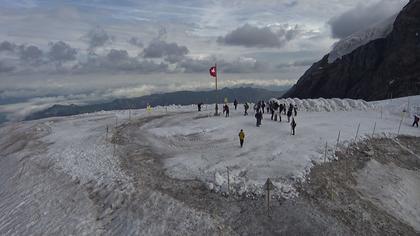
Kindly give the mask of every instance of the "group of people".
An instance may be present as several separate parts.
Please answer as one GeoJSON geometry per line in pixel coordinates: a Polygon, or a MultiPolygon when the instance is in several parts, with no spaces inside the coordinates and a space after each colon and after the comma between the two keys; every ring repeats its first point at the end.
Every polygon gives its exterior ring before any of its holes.
{"type": "Polygon", "coordinates": [[[261,126],[261,122],[263,118],[263,114],[265,110],[265,108],[267,109],[267,113],[270,112],[271,114],[271,120],[278,121],[276,120],[282,121],[281,116],[283,114],[287,116],[287,122],[291,124],[292,131],[292,135],[296,135],[295,134],[296,123],[294,119],[297,115],[297,105],[289,104],[289,108],[285,103],[278,104],[277,101],[275,101],[271,100],[273,101],[268,102],[260,101],[255,104],[254,107],[255,113],[256,111],[255,117],[257,121],[256,123],[257,127],[261,126]],[[289,119],[292,117],[292,120],[289,119]]]}
{"type": "MultiPolygon", "coordinates": [[[[275,121],[279,120],[281,123],[282,119],[282,114],[287,116],[287,121],[291,126],[291,135],[295,135],[295,130],[297,125],[295,119],[293,118],[297,116],[297,106],[292,104],[288,106],[284,103],[279,104],[277,101],[272,100],[268,102],[263,101],[259,101],[255,103],[253,108],[255,112],[256,126],[259,127],[262,125],[263,115],[264,113],[271,114],[271,120],[275,121]]],[[[230,113],[230,109],[227,103],[223,105],[223,113],[225,117],[229,117],[230,113]]],[[[240,145],[242,148],[245,138],[245,134],[242,128],[238,136],[239,136],[240,145]]],[[[244,108],[244,116],[247,116],[250,105],[246,102],[243,104],[244,108]]],[[[236,98],[233,103],[235,111],[237,110],[239,103],[236,98]]],[[[202,108],[203,103],[197,103],[198,111],[201,111],[201,106],[202,108]]]]}

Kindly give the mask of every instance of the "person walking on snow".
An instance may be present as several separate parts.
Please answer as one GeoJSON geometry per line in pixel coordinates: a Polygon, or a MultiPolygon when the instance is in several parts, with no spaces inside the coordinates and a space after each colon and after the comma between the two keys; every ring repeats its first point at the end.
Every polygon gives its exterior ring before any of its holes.
{"type": "Polygon", "coordinates": [[[293,108],[293,107],[290,103],[290,105],[287,112],[288,122],[290,122],[290,117],[292,116],[293,108]]]}
{"type": "Polygon", "coordinates": [[[295,118],[297,115],[297,106],[296,103],[293,107],[294,113],[295,118]]]}
{"type": "Polygon", "coordinates": [[[224,109],[225,113],[225,117],[229,117],[229,108],[228,104],[225,104],[224,109]]]}
{"type": "Polygon", "coordinates": [[[272,105],[270,105],[271,121],[272,120],[274,119],[274,113],[275,113],[274,109],[272,105]]]}
{"type": "Polygon", "coordinates": [[[416,127],[419,127],[418,121],[419,123],[420,117],[418,115],[414,115],[414,121],[412,126],[414,127],[416,124],[416,127]]]}
{"type": "Polygon", "coordinates": [[[257,127],[260,127],[262,118],[263,116],[261,111],[257,111],[259,112],[256,112],[255,117],[257,121],[256,124],[257,127]]]}
{"type": "Polygon", "coordinates": [[[266,105],[264,101],[261,101],[261,104],[262,112],[265,113],[265,107],[266,105]]]}
{"type": "Polygon", "coordinates": [[[249,108],[249,106],[247,102],[245,102],[244,107],[244,116],[247,116],[248,114],[248,112],[247,112],[249,108]]]}
{"type": "Polygon", "coordinates": [[[292,131],[292,135],[295,135],[296,122],[295,122],[294,118],[292,118],[291,127],[292,131]]]}
{"type": "Polygon", "coordinates": [[[244,141],[245,137],[245,134],[241,128],[241,132],[240,130],[239,135],[240,146],[242,149],[244,141]]]}
{"type": "Polygon", "coordinates": [[[234,107],[236,111],[237,109],[238,101],[235,99],[233,105],[234,103],[234,107]]]}
{"type": "Polygon", "coordinates": [[[198,112],[200,112],[202,108],[202,103],[199,103],[197,104],[198,108],[198,112]]]}

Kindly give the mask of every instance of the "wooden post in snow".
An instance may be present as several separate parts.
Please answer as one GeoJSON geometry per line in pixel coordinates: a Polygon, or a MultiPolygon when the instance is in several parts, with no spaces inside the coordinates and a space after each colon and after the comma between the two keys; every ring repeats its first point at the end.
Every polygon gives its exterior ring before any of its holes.
{"type": "Polygon", "coordinates": [[[404,113],[403,112],[402,117],[400,123],[399,122],[398,134],[399,136],[401,127],[404,117],[404,113]]]}
{"type": "Polygon", "coordinates": [[[355,138],[355,142],[357,139],[360,127],[360,123],[359,122],[358,126],[355,138]]]}
{"type": "Polygon", "coordinates": [[[341,130],[339,130],[339,131],[336,144],[334,152],[334,156],[337,150],[338,145],[340,140],[341,130]]]}
{"type": "Polygon", "coordinates": [[[270,191],[273,190],[274,185],[273,184],[271,180],[269,179],[271,178],[267,178],[267,180],[265,184],[264,183],[264,188],[267,192],[267,214],[270,218],[270,191]]]}
{"type": "Polygon", "coordinates": [[[324,164],[326,162],[327,152],[327,148],[328,144],[326,140],[325,148],[324,159],[324,164]]]}
{"type": "Polygon", "coordinates": [[[226,167],[227,171],[227,185],[228,191],[227,189],[228,195],[229,197],[230,195],[230,178],[229,171],[229,167],[226,167]]]}
{"type": "Polygon", "coordinates": [[[373,130],[372,135],[373,138],[376,128],[376,121],[375,121],[373,130]]]}

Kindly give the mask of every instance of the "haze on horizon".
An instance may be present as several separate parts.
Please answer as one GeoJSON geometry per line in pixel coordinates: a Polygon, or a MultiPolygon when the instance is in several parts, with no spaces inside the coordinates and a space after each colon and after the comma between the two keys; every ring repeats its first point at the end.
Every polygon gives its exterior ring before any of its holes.
{"type": "Polygon", "coordinates": [[[209,67],[215,63],[219,65],[221,87],[247,85],[268,88],[291,85],[315,62],[328,52],[334,43],[357,31],[384,20],[398,12],[408,0],[268,0],[261,1],[241,0],[228,1],[214,0],[210,1],[164,0],[151,1],[141,0],[56,1],[48,0],[0,0],[0,113],[7,113],[10,119],[19,119],[31,112],[59,103],[65,104],[72,103],[80,104],[116,98],[141,96],[157,92],[184,90],[205,90],[213,87],[213,81],[208,74],[209,67]]]}

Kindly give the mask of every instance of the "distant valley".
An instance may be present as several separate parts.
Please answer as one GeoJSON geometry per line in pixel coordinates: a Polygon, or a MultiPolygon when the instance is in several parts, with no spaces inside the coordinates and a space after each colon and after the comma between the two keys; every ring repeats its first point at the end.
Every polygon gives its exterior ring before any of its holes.
{"type": "MultiPolygon", "coordinates": [[[[183,91],[150,95],[136,98],[118,99],[110,102],[86,105],[55,105],[45,110],[39,111],[27,116],[25,120],[31,120],[57,116],[66,116],[102,111],[130,109],[139,109],[146,108],[147,104],[154,106],[160,106],[176,104],[181,105],[196,104],[201,102],[206,103],[216,103],[216,93],[213,89],[212,91],[183,91]]],[[[235,98],[240,102],[250,101],[267,100],[274,97],[281,97],[288,88],[286,87],[281,91],[271,91],[266,89],[246,87],[241,87],[239,88],[224,88],[218,91],[219,104],[224,102],[225,98],[231,103],[235,98]]]]}

